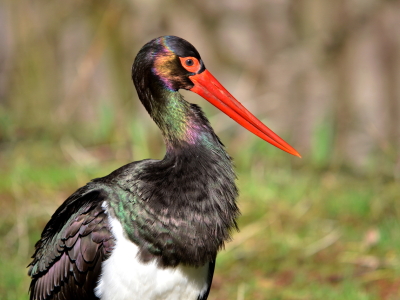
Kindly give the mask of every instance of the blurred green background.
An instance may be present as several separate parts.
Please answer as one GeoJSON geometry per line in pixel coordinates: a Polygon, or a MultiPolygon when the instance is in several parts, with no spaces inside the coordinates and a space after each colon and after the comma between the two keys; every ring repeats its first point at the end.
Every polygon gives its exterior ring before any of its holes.
{"type": "Polygon", "coordinates": [[[239,180],[241,217],[239,221],[240,230],[219,256],[210,299],[327,299],[400,299],[400,209],[399,205],[400,155],[400,1],[366,0],[245,0],[196,0],[54,1],[2,0],[0,7],[0,299],[26,299],[29,283],[26,269],[41,231],[57,207],[73,192],[92,178],[104,176],[121,165],[145,158],[162,158],[165,150],[159,131],[139,102],[130,79],[130,68],[136,54],[143,44],[159,35],[172,34],[185,38],[199,50],[207,67],[233,95],[300,152],[304,158],[299,159],[274,148],[246,131],[196,95],[183,91],[186,99],[201,105],[235,161],[239,180]]]}

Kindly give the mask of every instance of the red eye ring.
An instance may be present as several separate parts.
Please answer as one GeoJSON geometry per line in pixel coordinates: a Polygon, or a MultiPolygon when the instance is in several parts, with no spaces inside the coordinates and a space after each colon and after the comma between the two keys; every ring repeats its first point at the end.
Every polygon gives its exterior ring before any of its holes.
{"type": "Polygon", "coordinates": [[[201,69],[201,65],[198,59],[194,57],[179,57],[180,60],[183,67],[188,71],[192,73],[196,73],[201,69]]]}

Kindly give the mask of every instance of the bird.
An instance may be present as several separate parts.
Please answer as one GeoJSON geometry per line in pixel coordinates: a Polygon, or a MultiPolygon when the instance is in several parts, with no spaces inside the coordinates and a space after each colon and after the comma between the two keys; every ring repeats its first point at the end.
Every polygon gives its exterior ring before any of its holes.
{"type": "Polygon", "coordinates": [[[133,63],[131,75],[139,99],[160,130],[166,146],[165,155],[161,160],[149,159],[133,162],[123,166],[104,177],[94,179],[76,191],[56,210],[42,232],[40,240],[36,243],[28,273],[31,278],[29,290],[31,300],[97,299],[108,300],[144,299],[149,300],[204,300],[208,298],[213,277],[217,253],[231,237],[232,231],[237,229],[236,220],[238,216],[236,177],[231,158],[199,106],[185,101],[179,89],[189,90],[201,96],[249,131],[273,145],[293,155],[300,157],[299,153],[261,122],[227,91],[208,70],[195,47],[184,39],[174,36],[161,36],[145,44],[138,53],[133,63]]]}

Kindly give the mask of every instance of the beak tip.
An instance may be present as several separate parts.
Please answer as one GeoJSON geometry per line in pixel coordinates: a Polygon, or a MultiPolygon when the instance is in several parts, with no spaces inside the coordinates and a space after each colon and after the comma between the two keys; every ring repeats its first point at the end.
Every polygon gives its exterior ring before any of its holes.
{"type": "Polygon", "coordinates": [[[298,156],[296,157],[302,158],[302,157],[294,148],[290,147],[290,149],[281,149],[289,153],[290,154],[292,154],[294,156],[298,156]]]}
{"type": "Polygon", "coordinates": [[[298,157],[301,158],[303,157],[296,151],[293,153],[292,152],[293,155],[298,157]]]}
{"type": "Polygon", "coordinates": [[[282,145],[276,146],[280,149],[294,156],[296,156],[300,158],[302,158],[302,157],[295,149],[285,142],[283,141],[285,144],[286,145],[282,145]]]}

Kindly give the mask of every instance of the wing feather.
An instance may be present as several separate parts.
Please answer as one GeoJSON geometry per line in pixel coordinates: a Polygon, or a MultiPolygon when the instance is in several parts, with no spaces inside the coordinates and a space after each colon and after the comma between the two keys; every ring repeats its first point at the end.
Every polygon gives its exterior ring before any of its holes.
{"type": "Polygon", "coordinates": [[[109,257],[115,242],[110,230],[107,215],[101,205],[108,195],[103,189],[90,190],[83,188],[66,200],[55,213],[44,230],[41,238],[36,245],[36,250],[30,265],[29,274],[32,278],[30,289],[30,300],[37,300],[98,299],[94,294],[94,290],[101,272],[101,263],[109,257]]]}

